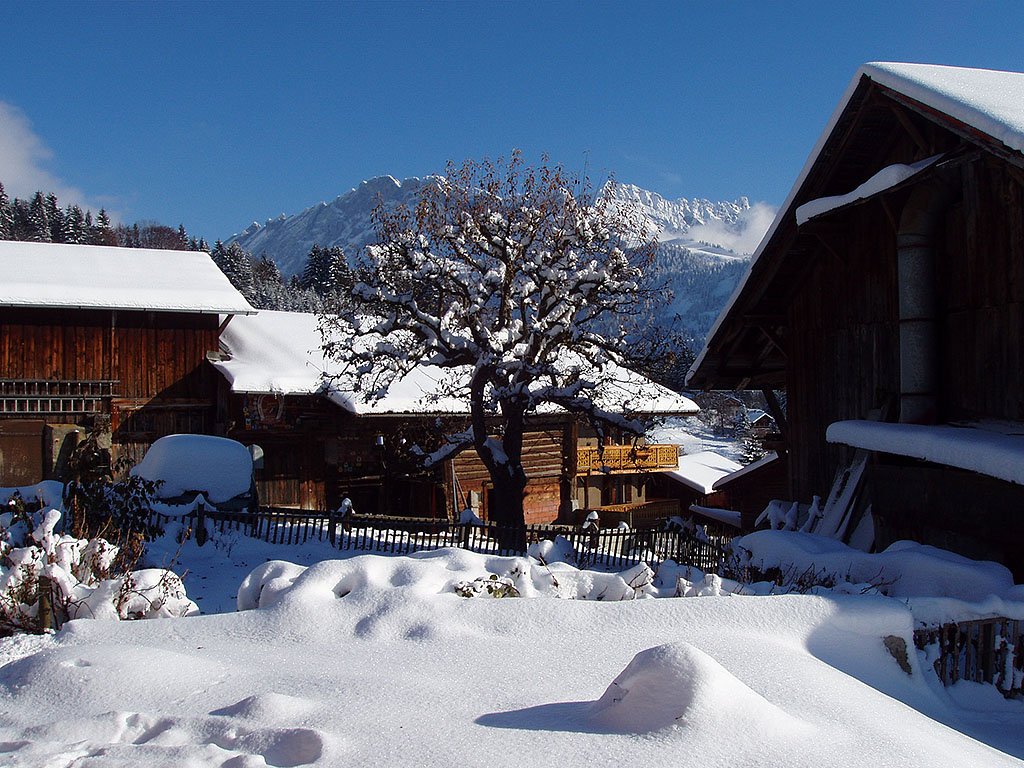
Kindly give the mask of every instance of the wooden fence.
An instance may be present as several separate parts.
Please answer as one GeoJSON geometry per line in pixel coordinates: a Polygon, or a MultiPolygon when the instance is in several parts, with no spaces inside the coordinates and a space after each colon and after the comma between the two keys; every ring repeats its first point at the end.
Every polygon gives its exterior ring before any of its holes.
{"type": "MultiPolygon", "coordinates": [[[[180,518],[156,514],[153,521],[163,527],[174,521],[193,528],[198,541],[204,541],[209,530],[237,530],[272,544],[289,545],[300,544],[313,539],[327,542],[341,550],[404,554],[453,547],[480,553],[512,556],[525,554],[524,548],[507,545],[511,541],[523,541],[522,532],[488,523],[474,525],[452,524],[442,519],[355,516],[345,519],[332,513],[278,508],[263,508],[255,515],[244,512],[192,512],[180,518]]],[[[612,528],[595,531],[578,527],[554,525],[527,525],[525,531],[526,545],[560,536],[566,539],[577,553],[579,567],[625,568],[642,561],[655,566],[666,560],[696,567],[706,572],[718,572],[730,534],[723,531],[697,531],[639,530],[612,528]]]]}
{"type": "Polygon", "coordinates": [[[1006,696],[1021,695],[1024,675],[1024,622],[1005,618],[992,618],[983,620],[953,623],[916,630],[914,634],[915,645],[922,651],[931,647],[939,653],[934,663],[936,674],[943,685],[952,685],[961,680],[993,684],[1006,696]]]}

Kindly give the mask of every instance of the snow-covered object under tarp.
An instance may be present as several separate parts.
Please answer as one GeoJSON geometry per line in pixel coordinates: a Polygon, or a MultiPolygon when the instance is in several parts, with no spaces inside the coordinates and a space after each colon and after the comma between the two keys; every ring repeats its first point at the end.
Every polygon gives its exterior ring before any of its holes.
{"type": "Polygon", "coordinates": [[[940,159],[941,155],[936,155],[912,164],[893,164],[882,169],[852,191],[843,195],[824,197],[809,201],[796,209],[796,224],[800,225],[813,218],[860,200],[866,199],[897,186],[930,167],[940,159]]]}
{"type": "Polygon", "coordinates": [[[702,451],[697,453],[680,456],[678,460],[677,468],[662,473],[667,477],[681,483],[702,494],[707,494],[711,493],[716,482],[732,473],[742,469],[742,465],[711,451],[702,451]]]}
{"type": "Polygon", "coordinates": [[[924,104],[928,108],[947,115],[997,140],[1012,150],[1024,153],[1024,73],[911,63],[873,62],[862,65],[855,74],[817,141],[775,219],[755,251],[746,272],[709,332],[704,346],[687,373],[688,383],[701,366],[713,340],[741,294],[745,291],[753,270],[783,221],[794,215],[793,206],[821,152],[864,77],[924,104]]]}
{"type": "Polygon", "coordinates": [[[863,449],[913,458],[968,470],[1010,482],[1024,485],[1024,424],[982,423],[969,426],[903,424],[856,420],[831,423],[826,432],[826,441],[863,449]]]}
{"type": "Polygon", "coordinates": [[[231,439],[211,436],[178,434],[160,438],[149,447],[142,461],[131,470],[132,474],[151,481],[163,481],[157,492],[158,498],[169,499],[179,497],[189,492],[202,492],[211,503],[218,504],[249,492],[252,483],[253,467],[251,455],[245,446],[231,439]]]}
{"type": "MultiPolygon", "coordinates": [[[[261,311],[258,315],[233,319],[220,337],[228,355],[213,364],[228,381],[233,392],[259,394],[303,395],[320,393],[344,409],[357,414],[436,413],[468,413],[468,399],[450,396],[447,391],[467,380],[470,371],[443,370],[435,366],[421,365],[390,386],[382,398],[368,401],[356,392],[356,379],[337,361],[324,357],[319,319],[316,314],[273,311],[261,311]]],[[[654,383],[636,373],[613,365],[607,382],[595,394],[595,401],[612,406],[639,391],[650,395],[641,402],[633,403],[639,412],[655,414],[695,413],[700,409],[690,400],[654,383]]],[[[370,337],[360,337],[352,343],[369,345],[376,342],[370,337]]]]}
{"type": "Polygon", "coordinates": [[[9,241],[0,241],[0,271],[4,276],[0,289],[0,306],[72,308],[178,312],[212,314],[251,314],[256,311],[213,262],[209,254],[201,251],[175,251],[120,247],[9,241]]]}

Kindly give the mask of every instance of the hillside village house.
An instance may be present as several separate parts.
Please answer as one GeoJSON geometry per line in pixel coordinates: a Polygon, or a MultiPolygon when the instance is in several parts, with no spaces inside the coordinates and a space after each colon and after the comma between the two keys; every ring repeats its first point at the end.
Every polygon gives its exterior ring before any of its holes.
{"type": "Polygon", "coordinates": [[[232,317],[256,312],[205,253],[4,241],[0,243],[0,271],[4,276],[0,291],[0,486],[20,486],[63,475],[65,461],[78,440],[98,420],[109,432],[114,460],[123,456],[134,463],[155,438],[174,432],[217,433],[216,373],[206,361],[207,353],[217,351],[220,328],[232,317]]]}
{"type": "Polygon", "coordinates": [[[907,537],[973,556],[1001,560],[1024,577],[1024,267],[1024,74],[921,65],[878,63],[863,66],[847,90],[741,283],[690,372],[689,384],[700,388],[787,390],[787,417],[778,423],[788,449],[790,498],[825,497],[838,471],[847,480],[851,530],[860,513],[873,522],[876,548],[907,537]]]}
{"type": "MultiPolygon", "coordinates": [[[[467,416],[467,403],[440,394],[447,372],[423,366],[392,386],[383,399],[367,403],[353,392],[354,384],[336,362],[324,358],[316,315],[263,311],[256,316],[237,318],[223,330],[221,355],[214,365],[223,375],[229,416],[228,437],[259,446],[264,457],[256,478],[263,502],[275,506],[319,509],[335,507],[346,494],[358,513],[393,512],[446,519],[468,505],[485,518],[488,512],[489,474],[471,450],[430,471],[422,470],[407,450],[467,416]]],[[[572,521],[574,509],[606,508],[611,511],[665,515],[646,493],[650,473],[677,466],[676,445],[607,445],[599,457],[596,438],[579,429],[575,419],[555,410],[534,416],[524,442],[524,461],[529,479],[525,507],[528,522],[572,521]]],[[[662,415],[695,413],[697,408],[690,400],[658,387],[658,395],[644,409],[662,415]]],[[[640,376],[623,370],[621,387],[652,386],[640,376]]]]}

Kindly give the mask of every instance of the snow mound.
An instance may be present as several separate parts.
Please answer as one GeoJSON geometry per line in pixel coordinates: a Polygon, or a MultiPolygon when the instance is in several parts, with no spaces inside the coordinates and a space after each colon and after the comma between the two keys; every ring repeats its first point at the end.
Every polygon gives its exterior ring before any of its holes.
{"type": "Polygon", "coordinates": [[[818,572],[855,584],[875,584],[880,586],[879,591],[892,597],[945,597],[977,602],[993,595],[1006,594],[1013,586],[1013,577],[1008,568],[994,562],[976,561],[948,551],[909,541],[895,542],[881,553],[870,554],[859,551],[831,538],[794,531],[766,531],[752,533],[734,540],[733,546],[750,552],[750,563],[763,569],[778,567],[784,571],[791,570],[795,576],[806,571],[818,572]]]}
{"type": "Polygon", "coordinates": [[[678,724],[687,727],[711,726],[713,721],[740,723],[756,721],[776,732],[801,729],[800,722],[769,702],[738,679],[706,653],[685,641],[661,645],[639,652],[628,665],[613,681],[600,699],[594,703],[592,715],[597,724],[615,732],[648,733],[678,724]]]}
{"type": "Polygon", "coordinates": [[[163,437],[152,444],[139,464],[130,472],[147,480],[164,482],[157,493],[160,498],[174,498],[190,492],[203,492],[210,501],[217,504],[249,492],[253,473],[252,459],[246,447],[234,440],[214,436],[177,434],[163,437]]]}

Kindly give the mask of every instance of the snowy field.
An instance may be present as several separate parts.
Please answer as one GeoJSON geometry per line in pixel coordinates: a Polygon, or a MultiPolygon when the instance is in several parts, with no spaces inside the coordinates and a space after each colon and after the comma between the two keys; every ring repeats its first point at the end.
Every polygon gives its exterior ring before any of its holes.
{"type": "MultiPolygon", "coordinates": [[[[883,636],[901,636],[911,648],[912,615],[899,600],[875,596],[732,596],[602,601],[554,598],[605,595],[617,576],[452,550],[401,557],[365,555],[304,566],[278,562],[259,565],[264,544],[228,538],[215,546],[187,543],[178,554],[190,594],[207,611],[224,608],[246,573],[261,565],[240,589],[243,612],[136,622],[73,621],[54,637],[11,637],[0,642],[0,723],[0,764],[16,766],[521,766],[846,766],[1019,765],[1024,752],[1024,704],[1005,700],[990,686],[963,684],[942,690],[913,653],[908,676],[883,647],[883,636]],[[527,599],[460,598],[453,587],[492,573],[507,575],[527,599]]],[[[273,554],[307,562],[332,554],[313,546],[276,548],[273,554]]],[[[666,572],[645,593],[666,592],[679,574],[666,572]]]]}
{"type": "Polygon", "coordinates": [[[661,423],[648,431],[645,436],[648,442],[653,443],[675,444],[681,446],[683,454],[692,454],[704,451],[711,451],[733,461],[743,464],[743,451],[742,440],[732,434],[718,434],[697,417],[671,417],[663,419],[661,423]]]}

